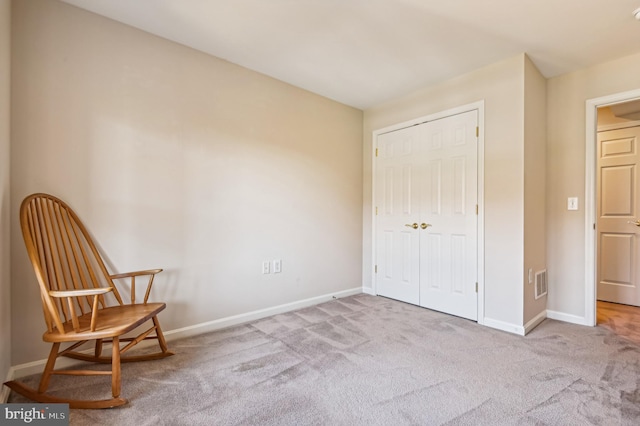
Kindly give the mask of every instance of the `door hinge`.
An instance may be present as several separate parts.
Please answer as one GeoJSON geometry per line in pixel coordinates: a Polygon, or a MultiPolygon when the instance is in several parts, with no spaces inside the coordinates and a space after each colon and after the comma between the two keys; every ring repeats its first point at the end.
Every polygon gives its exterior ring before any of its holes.
{"type": "Polygon", "coordinates": [[[475,208],[475,212],[477,216],[478,215],[479,209],[478,204],[476,204],[475,208]]]}
{"type": "Polygon", "coordinates": [[[375,265],[374,268],[374,273],[378,274],[377,273],[377,268],[378,270],[377,265],[375,265]]]}
{"type": "Polygon", "coordinates": [[[379,152],[377,147],[375,150],[375,156],[378,157],[378,154],[379,152]]]}
{"type": "Polygon", "coordinates": [[[475,285],[475,292],[478,293],[478,282],[476,282],[475,285]]]}
{"type": "Polygon", "coordinates": [[[476,129],[476,137],[479,137],[479,126],[477,126],[476,129]]]}
{"type": "Polygon", "coordinates": [[[596,225],[594,222],[593,227],[594,231],[596,229],[596,225]]]}
{"type": "Polygon", "coordinates": [[[375,215],[378,215],[378,208],[376,205],[375,210],[375,215]]]}

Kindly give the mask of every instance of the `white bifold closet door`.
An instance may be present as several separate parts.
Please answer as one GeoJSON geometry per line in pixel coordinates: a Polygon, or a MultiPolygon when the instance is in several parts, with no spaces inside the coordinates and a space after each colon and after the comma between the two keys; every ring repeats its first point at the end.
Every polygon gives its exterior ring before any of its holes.
{"type": "Polygon", "coordinates": [[[378,135],[377,141],[376,174],[374,187],[377,211],[376,220],[376,292],[380,295],[477,321],[477,228],[477,140],[478,115],[476,110],[378,135]]]}

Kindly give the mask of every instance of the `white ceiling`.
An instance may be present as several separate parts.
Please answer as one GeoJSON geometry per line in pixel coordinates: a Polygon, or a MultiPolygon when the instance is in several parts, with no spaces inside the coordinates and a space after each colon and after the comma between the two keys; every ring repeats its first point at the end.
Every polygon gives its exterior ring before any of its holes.
{"type": "Polygon", "coordinates": [[[640,6],[640,0],[62,0],[69,3],[224,59],[335,100],[362,109],[526,51],[546,78],[640,51],[640,24],[631,13],[640,6]]]}

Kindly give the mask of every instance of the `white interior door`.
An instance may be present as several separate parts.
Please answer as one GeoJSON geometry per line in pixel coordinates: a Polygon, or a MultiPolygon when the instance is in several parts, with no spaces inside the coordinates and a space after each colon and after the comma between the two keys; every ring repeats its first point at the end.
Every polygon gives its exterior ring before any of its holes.
{"type": "Polygon", "coordinates": [[[477,320],[477,141],[477,111],[471,111],[380,135],[377,139],[378,155],[376,165],[375,196],[377,208],[376,223],[376,290],[377,294],[463,317],[477,320]]]}
{"type": "Polygon", "coordinates": [[[420,305],[432,309],[477,321],[477,192],[477,111],[473,111],[427,123],[420,128],[424,147],[424,159],[426,170],[421,199],[421,222],[429,226],[420,232],[420,305]]]}
{"type": "Polygon", "coordinates": [[[412,226],[419,221],[418,179],[420,159],[417,155],[419,148],[416,127],[414,126],[378,136],[378,155],[377,159],[375,196],[377,203],[376,230],[376,261],[377,265],[376,284],[377,294],[417,305],[419,301],[419,234],[412,226]]]}
{"type": "Polygon", "coordinates": [[[597,180],[598,193],[597,206],[598,263],[597,272],[597,299],[606,301],[640,306],[640,292],[638,288],[640,283],[639,263],[637,258],[640,253],[640,221],[640,197],[638,193],[640,189],[640,173],[638,173],[639,156],[640,126],[599,132],[597,140],[598,175],[597,180]]]}

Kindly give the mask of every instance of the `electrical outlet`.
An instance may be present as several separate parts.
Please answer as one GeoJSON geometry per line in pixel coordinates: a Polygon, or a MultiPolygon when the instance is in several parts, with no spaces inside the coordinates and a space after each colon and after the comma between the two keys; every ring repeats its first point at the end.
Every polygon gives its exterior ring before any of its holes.
{"type": "Polygon", "coordinates": [[[262,266],[262,273],[265,274],[269,274],[270,272],[270,262],[268,261],[263,261],[262,266]]]}
{"type": "Polygon", "coordinates": [[[275,259],[277,260],[273,260],[273,273],[280,273],[281,271],[281,260],[279,259],[275,259]]]}

